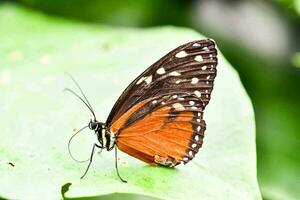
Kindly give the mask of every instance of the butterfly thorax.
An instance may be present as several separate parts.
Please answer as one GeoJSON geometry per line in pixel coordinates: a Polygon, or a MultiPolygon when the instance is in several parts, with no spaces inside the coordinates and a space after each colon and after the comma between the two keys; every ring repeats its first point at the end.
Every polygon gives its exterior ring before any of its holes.
{"type": "Polygon", "coordinates": [[[100,147],[104,149],[105,147],[108,151],[112,150],[115,144],[115,139],[112,134],[111,134],[107,131],[107,127],[105,123],[99,122],[95,120],[89,122],[89,127],[90,129],[95,131],[95,134],[97,134],[97,138],[100,144],[100,147]]]}

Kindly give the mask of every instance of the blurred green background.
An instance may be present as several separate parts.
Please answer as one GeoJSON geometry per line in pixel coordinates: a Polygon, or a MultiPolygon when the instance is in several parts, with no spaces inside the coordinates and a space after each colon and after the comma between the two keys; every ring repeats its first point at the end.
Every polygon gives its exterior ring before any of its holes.
{"type": "Polygon", "coordinates": [[[17,1],[0,1],[2,3],[12,2],[35,10],[39,10],[49,15],[53,15],[89,23],[114,25],[115,26],[146,27],[168,25],[190,27],[217,41],[218,47],[239,73],[243,83],[251,99],[255,109],[257,129],[257,137],[258,179],[263,199],[300,199],[300,193],[300,66],[300,28],[300,0],[255,0],[251,1],[241,0],[201,0],[197,1],[181,0],[138,0],[109,1],[101,0],[88,1],[78,0],[19,0],[17,1]]]}

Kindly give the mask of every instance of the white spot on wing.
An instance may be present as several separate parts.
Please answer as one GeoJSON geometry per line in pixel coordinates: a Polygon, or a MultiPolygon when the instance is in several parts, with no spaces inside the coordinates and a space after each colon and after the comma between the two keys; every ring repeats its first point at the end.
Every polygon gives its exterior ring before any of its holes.
{"type": "Polygon", "coordinates": [[[178,52],[175,56],[175,57],[180,58],[186,57],[188,55],[185,51],[182,51],[178,52]]]}
{"type": "Polygon", "coordinates": [[[208,47],[203,47],[203,50],[208,51],[209,51],[208,47]]]}
{"type": "Polygon", "coordinates": [[[178,80],[177,79],[176,84],[179,84],[181,81],[182,80],[178,80]]]}
{"type": "Polygon", "coordinates": [[[178,97],[178,95],[174,95],[172,96],[174,99],[178,97]]]}
{"type": "Polygon", "coordinates": [[[194,142],[192,145],[192,148],[196,148],[197,146],[196,142],[195,144],[194,142]]]}
{"type": "Polygon", "coordinates": [[[176,71],[174,71],[169,74],[172,76],[180,76],[181,74],[176,71]]]}
{"type": "Polygon", "coordinates": [[[156,104],[157,102],[157,100],[152,101],[153,104],[156,104]]]}
{"type": "Polygon", "coordinates": [[[193,78],[192,79],[191,83],[194,84],[198,83],[199,79],[195,77],[193,78]]]}
{"type": "Polygon", "coordinates": [[[185,109],[182,104],[178,103],[175,103],[172,105],[175,110],[180,111],[186,110],[185,109]]]}
{"type": "Polygon", "coordinates": [[[196,103],[193,101],[189,101],[190,106],[191,105],[194,105],[196,103]]]}
{"type": "Polygon", "coordinates": [[[149,84],[152,82],[152,75],[151,75],[145,79],[145,81],[148,85],[149,84]]]}
{"type": "Polygon", "coordinates": [[[202,70],[206,70],[207,68],[206,64],[205,66],[202,66],[201,68],[202,70]]]}
{"type": "Polygon", "coordinates": [[[199,139],[199,135],[196,135],[195,138],[196,141],[199,141],[200,137],[199,139]]]}
{"type": "Polygon", "coordinates": [[[210,79],[210,75],[209,74],[206,78],[208,81],[210,79]]]}
{"type": "Polygon", "coordinates": [[[202,62],[203,60],[202,56],[200,55],[197,56],[193,59],[197,61],[199,62],[202,62]]]}
{"type": "Polygon", "coordinates": [[[137,85],[143,82],[147,77],[146,75],[146,77],[142,77],[137,81],[136,85],[137,85]]]}
{"type": "Polygon", "coordinates": [[[164,68],[163,67],[159,68],[156,72],[158,74],[164,74],[166,72],[164,68]]]}
{"type": "Polygon", "coordinates": [[[201,127],[202,126],[198,126],[197,129],[198,133],[200,131],[201,127]]]}
{"type": "Polygon", "coordinates": [[[197,97],[201,97],[201,93],[197,90],[195,90],[194,93],[197,97]]]}
{"type": "Polygon", "coordinates": [[[201,46],[200,44],[196,43],[195,42],[192,46],[196,47],[201,46]]]}

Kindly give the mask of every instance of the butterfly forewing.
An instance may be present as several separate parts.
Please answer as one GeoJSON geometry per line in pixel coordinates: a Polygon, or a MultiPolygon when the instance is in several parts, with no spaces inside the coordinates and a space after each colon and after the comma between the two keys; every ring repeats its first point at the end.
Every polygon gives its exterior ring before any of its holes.
{"type": "Polygon", "coordinates": [[[111,128],[111,132],[117,136],[118,147],[127,153],[150,164],[160,164],[170,166],[174,166],[182,162],[186,163],[193,158],[202,144],[205,128],[205,122],[203,119],[203,111],[210,99],[214,79],[216,75],[217,53],[213,40],[206,39],[188,43],[173,50],[151,66],[130,84],[117,101],[110,114],[107,121],[107,125],[111,128]]]}
{"type": "Polygon", "coordinates": [[[196,96],[200,97],[205,104],[207,104],[210,98],[210,94],[213,87],[213,81],[216,75],[217,53],[213,40],[207,39],[203,40],[194,41],[178,47],[153,64],[131,83],[122,94],[114,106],[107,120],[107,124],[109,124],[118,118],[134,105],[145,99],[157,96],[165,93],[193,91],[196,96]]]}

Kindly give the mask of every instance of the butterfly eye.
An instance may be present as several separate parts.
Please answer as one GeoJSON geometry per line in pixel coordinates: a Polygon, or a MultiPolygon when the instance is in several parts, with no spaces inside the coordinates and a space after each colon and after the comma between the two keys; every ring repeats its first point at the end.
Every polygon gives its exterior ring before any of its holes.
{"type": "Polygon", "coordinates": [[[92,130],[96,130],[98,127],[98,123],[97,122],[93,122],[91,119],[89,123],[89,128],[92,130]]]}

